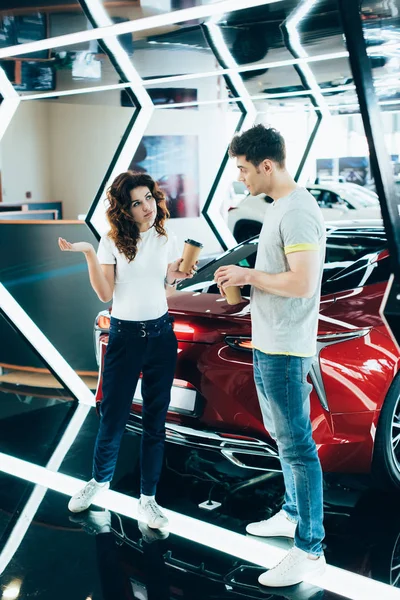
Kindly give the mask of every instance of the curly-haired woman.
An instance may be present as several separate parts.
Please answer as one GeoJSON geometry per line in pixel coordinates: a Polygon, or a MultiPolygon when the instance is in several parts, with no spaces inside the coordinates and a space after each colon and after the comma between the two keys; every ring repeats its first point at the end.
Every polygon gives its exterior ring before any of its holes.
{"type": "Polygon", "coordinates": [[[165,421],[170,399],[177,354],[177,343],[167,305],[167,286],[174,286],[177,280],[192,277],[194,270],[190,273],[179,273],[180,258],[175,239],[165,230],[165,223],[169,216],[164,195],[152,178],[147,174],[129,171],[118,175],[107,192],[108,202],[107,216],[111,229],[100,241],[97,256],[92,245],[84,242],[72,244],[59,237],[59,245],[62,251],[84,252],[87,261],[91,285],[102,302],[113,301],[109,340],[106,353],[103,374],[103,398],[100,410],[100,424],[95,446],[93,465],[93,477],[70,501],[68,507],[73,513],[88,509],[98,491],[108,489],[114,472],[122,436],[129,416],[131,404],[140,374],[143,373],[142,384],[141,493],[139,505],[139,519],[152,528],[165,527],[169,522],[154,499],[162,466],[165,437],[165,421]]]}

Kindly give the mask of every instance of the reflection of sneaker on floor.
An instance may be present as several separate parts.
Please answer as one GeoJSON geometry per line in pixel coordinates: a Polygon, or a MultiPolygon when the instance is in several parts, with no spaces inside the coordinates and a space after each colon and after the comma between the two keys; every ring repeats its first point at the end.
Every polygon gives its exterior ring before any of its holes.
{"type": "Polygon", "coordinates": [[[168,520],[161,510],[155,499],[154,498],[144,501],[141,499],[139,500],[138,509],[138,520],[148,525],[149,528],[154,529],[160,529],[168,526],[169,521],[168,520]]]}
{"type": "Polygon", "coordinates": [[[138,521],[138,527],[142,535],[143,539],[146,543],[150,544],[156,541],[164,540],[169,537],[169,532],[164,530],[156,529],[151,529],[145,522],[138,521]]]}
{"type": "Polygon", "coordinates": [[[275,589],[273,588],[268,589],[269,596],[278,596],[280,600],[284,598],[286,600],[323,600],[325,594],[325,590],[311,584],[304,582],[298,585],[289,587],[280,587],[275,589]]]}
{"type": "Polygon", "coordinates": [[[96,495],[102,491],[108,489],[110,485],[110,482],[101,483],[97,483],[93,478],[79,491],[71,498],[68,505],[68,509],[72,512],[76,513],[81,512],[88,509],[93,502],[96,495]]]}
{"type": "Polygon", "coordinates": [[[95,535],[105,533],[109,533],[111,530],[111,511],[107,510],[97,511],[91,510],[82,515],[71,515],[68,519],[72,522],[80,525],[84,531],[90,535],[95,535]]]}
{"type": "Polygon", "coordinates": [[[279,564],[266,572],[261,574],[258,580],[261,585],[271,587],[282,587],[294,585],[302,582],[307,575],[321,575],[325,572],[326,564],[325,558],[323,555],[315,559],[310,559],[308,553],[294,546],[279,564]]]}
{"type": "Polygon", "coordinates": [[[281,510],[271,518],[258,522],[251,523],[247,525],[246,530],[249,533],[256,536],[267,537],[283,537],[294,538],[297,524],[289,519],[285,511],[281,510]]]}

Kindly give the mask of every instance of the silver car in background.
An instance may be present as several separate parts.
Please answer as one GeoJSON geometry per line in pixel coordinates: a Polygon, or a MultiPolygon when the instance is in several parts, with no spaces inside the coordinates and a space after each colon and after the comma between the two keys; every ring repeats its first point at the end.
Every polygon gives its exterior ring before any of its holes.
{"type": "MultiPolygon", "coordinates": [[[[335,183],[329,182],[318,184],[309,184],[305,186],[314,197],[321,209],[325,222],[369,220],[381,220],[381,212],[377,193],[353,183],[335,183]]],[[[255,196],[249,195],[244,185],[240,182],[233,182],[234,196],[232,204],[228,211],[228,225],[238,243],[258,234],[261,229],[267,205],[273,200],[262,194],[255,196]]]]}

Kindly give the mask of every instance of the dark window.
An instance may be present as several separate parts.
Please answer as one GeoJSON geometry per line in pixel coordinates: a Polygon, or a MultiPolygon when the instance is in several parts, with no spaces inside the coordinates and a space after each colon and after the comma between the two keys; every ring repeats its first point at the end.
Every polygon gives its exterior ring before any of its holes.
{"type": "Polygon", "coordinates": [[[337,234],[333,234],[327,238],[326,253],[326,262],[349,261],[353,261],[357,260],[366,254],[386,248],[386,240],[384,236],[377,235],[375,236],[364,236],[337,234]]]}
{"type": "Polygon", "coordinates": [[[317,189],[310,188],[308,191],[311,193],[316,200],[319,205],[320,203],[321,190],[317,189]]]}
{"type": "MultiPolygon", "coordinates": [[[[258,245],[258,235],[257,237],[247,241],[230,250],[219,258],[212,261],[204,266],[192,279],[186,280],[178,285],[178,289],[182,290],[189,287],[194,291],[199,290],[205,287],[211,286],[208,291],[211,293],[218,293],[218,289],[214,281],[214,273],[219,267],[229,265],[235,265],[243,267],[254,268],[255,264],[256,256],[258,245]]],[[[250,286],[245,286],[242,291],[242,295],[246,296],[250,296],[250,286]]]]}
{"type": "Polygon", "coordinates": [[[321,193],[318,203],[321,208],[331,208],[338,204],[339,204],[338,197],[334,194],[328,191],[324,190],[321,193]]]}
{"type": "Polygon", "coordinates": [[[371,262],[371,255],[360,259],[355,263],[349,267],[341,271],[334,277],[324,282],[322,286],[321,295],[327,295],[378,283],[387,282],[391,273],[391,264],[388,256],[378,261],[371,262]]]}
{"type": "Polygon", "coordinates": [[[346,200],[337,194],[328,190],[310,188],[309,192],[313,195],[321,209],[325,208],[339,208],[344,206],[350,209],[354,208],[346,200]]]}

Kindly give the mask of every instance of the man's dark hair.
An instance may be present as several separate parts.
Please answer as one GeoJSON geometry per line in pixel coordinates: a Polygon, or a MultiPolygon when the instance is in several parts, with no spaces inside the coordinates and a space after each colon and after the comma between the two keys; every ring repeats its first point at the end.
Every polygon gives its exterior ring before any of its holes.
{"type": "Polygon", "coordinates": [[[265,159],[269,159],[279,164],[282,169],[285,165],[286,151],[284,139],[280,133],[275,129],[271,127],[267,128],[260,124],[244,132],[235,136],[232,141],[229,148],[229,153],[231,157],[243,156],[256,167],[265,159]]]}

